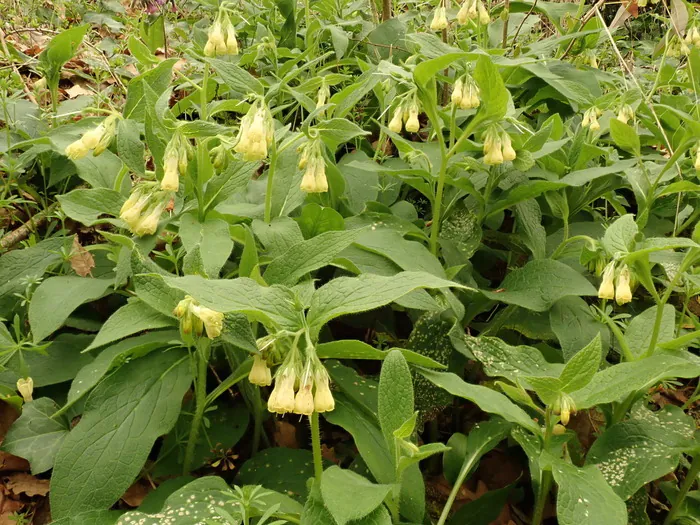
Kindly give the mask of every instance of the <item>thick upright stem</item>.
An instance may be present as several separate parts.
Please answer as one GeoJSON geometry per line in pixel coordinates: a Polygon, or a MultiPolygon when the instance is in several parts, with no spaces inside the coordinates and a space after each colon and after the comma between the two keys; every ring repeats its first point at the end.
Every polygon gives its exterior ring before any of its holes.
{"type": "Polygon", "coordinates": [[[320,435],[319,413],[314,411],[309,418],[311,426],[312,447],[314,467],[314,472],[316,481],[320,482],[323,470],[320,435]]]}
{"type": "Polygon", "coordinates": [[[270,223],[272,219],[272,198],[273,182],[277,159],[276,143],[273,138],[270,153],[270,163],[268,169],[267,181],[265,199],[264,219],[266,223],[270,223]]]}
{"type": "Polygon", "coordinates": [[[700,459],[694,458],[690,468],[688,471],[685,479],[681,486],[680,490],[676,499],[674,502],[672,507],[664,522],[664,525],[671,525],[673,522],[680,507],[695,481],[700,474],[700,459]]]}
{"type": "Polygon", "coordinates": [[[183,475],[187,475],[191,469],[195,449],[199,436],[203,418],[206,407],[206,382],[208,358],[209,349],[208,345],[199,346],[194,354],[196,374],[195,383],[195,412],[192,421],[183,464],[183,475]]]}
{"type": "Polygon", "coordinates": [[[208,120],[208,92],[209,70],[209,64],[205,63],[204,67],[202,83],[202,87],[200,91],[200,119],[204,121],[208,120]]]}
{"type": "Polygon", "coordinates": [[[437,525],[444,525],[449,515],[449,513],[458,493],[468,474],[472,468],[477,457],[475,454],[470,457],[470,460],[464,463],[452,488],[442,512],[437,525]]]}
{"type": "Polygon", "coordinates": [[[382,3],[382,21],[386,21],[392,18],[392,11],[393,9],[391,0],[383,0],[382,3]]]}

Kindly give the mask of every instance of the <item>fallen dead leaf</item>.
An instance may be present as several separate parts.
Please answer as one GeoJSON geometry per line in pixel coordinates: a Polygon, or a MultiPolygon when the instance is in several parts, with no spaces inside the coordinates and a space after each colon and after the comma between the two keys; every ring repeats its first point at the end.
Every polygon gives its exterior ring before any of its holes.
{"type": "Polygon", "coordinates": [[[274,433],[274,438],[275,442],[279,447],[288,448],[299,448],[299,444],[297,439],[295,426],[285,421],[276,421],[276,429],[274,433]]]}
{"type": "Polygon", "coordinates": [[[327,460],[337,464],[339,461],[336,456],[334,447],[329,447],[322,443],[321,451],[322,457],[327,460]]]}
{"type": "Polygon", "coordinates": [[[3,451],[0,451],[0,472],[8,472],[21,471],[25,472],[30,470],[30,466],[27,460],[3,451]]]}
{"type": "Polygon", "coordinates": [[[87,89],[80,84],[76,83],[71,87],[65,90],[65,92],[69,99],[73,99],[85,95],[92,95],[94,94],[91,90],[87,89]]]}
{"type": "Polygon", "coordinates": [[[79,241],[77,235],[73,237],[73,241],[70,258],[70,263],[73,270],[81,277],[85,277],[91,274],[91,270],[95,267],[94,256],[82,246],[79,241]]]}
{"type": "Polygon", "coordinates": [[[132,507],[136,507],[140,506],[143,501],[152,489],[147,485],[139,481],[138,481],[130,486],[124,494],[121,499],[128,505],[132,507]]]}
{"type": "Polygon", "coordinates": [[[7,489],[13,494],[17,495],[24,494],[29,497],[38,496],[45,496],[49,491],[49,480],[39,479],[29,473],[19,472],[2,477],[7,489]]]}

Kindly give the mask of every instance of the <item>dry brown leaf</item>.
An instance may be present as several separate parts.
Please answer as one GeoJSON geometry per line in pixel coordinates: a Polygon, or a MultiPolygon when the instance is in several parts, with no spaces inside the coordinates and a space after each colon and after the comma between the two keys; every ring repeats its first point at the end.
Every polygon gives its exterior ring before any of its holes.
{"type": "Polygon", "coordinates": [[[91,90],[87,89],[80,84],[77,83],[65,90],[65,92],[69,99],[73,99],[85,95],[92,95],[94,94],[91,90]]]}
{"type": "Polygon", "coordinates": [[[132,507],[136,507],[140,506],[143,501],[150,491],[151,490],[149,486],[138,481],[130,486],[124,494],[121,499],[128,505],[132,507]]]}
{"type": "Polygon", "coordinates": [[[336,457],[334,447],[329,447],[322,443],[321,451],[322,457],[326,460],[338,464],[339,462],[338,458],[336,457]]]}
{"type": "Polygon", "coordinates": [[[16,495],[25,494],[29,497],[38,496],[45,496],[49,491],[49,480],[39,479],[29,473],[19,472],[2,477],[6,487],[11,493],[16,495]]]}
{"type": "Polygon", "coordinates": [[[91,274],[91,269],[95,267],[94,256],[84,248],[80,243],[76,234],[73,239],[73,243],[70,258],[70,263],[73,270],[81,277],[85,277],[91,274]]]}
{"type": "Polygon", "coordinates": [[[30,470],[30,466],[27,460],[3,451],[0,451],[0,472],[28,471],[30,470]]]}
{"type": "Polygon", "coordinates": [[[274,438],[275,442],[279,447],[288,448],[299,448],[299,444],[297,439],[295,426],[285,421],[276,421],[276,429],[274,433],[274,438]]]}

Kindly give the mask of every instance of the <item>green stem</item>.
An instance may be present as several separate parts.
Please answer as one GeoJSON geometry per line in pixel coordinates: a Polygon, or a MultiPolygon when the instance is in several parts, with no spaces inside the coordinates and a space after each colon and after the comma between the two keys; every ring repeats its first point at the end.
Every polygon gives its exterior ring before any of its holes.
{"type": "Polygon", "coordinates": [[[672,507],[664,522],[664,525],[671,525],[673,522],[680,507],[695,481],[700,474],[700,459],[694,459],[684,481],[681,486],[680,490],[676,499],[674,502],[672,507]]]}
{"type": "MultiPolygon", "coordinates": [[[[541,482],[533,515],[531,525],[541,525],[543,518],[544,510],[551,487],[552,481],[552,472],[549,470],[544,470],[542,474],[541,482]]],[[[553,428],[551,413],[552,413],[551,408],[547,407],[545,415],[545,433],[543,445],[543,450],[547,450],[551,439],[553,428]]]]}
{"type": "Polygon", "coordinates": [[[186,447],[185,456],[183,464],[183,475],[189,474],[192,464],[195,448],[198,440],[204,414],[206,407],[206,380],[209,349],[208,342],[199,346],[193,356],[195,360],[196,371],[195,384],[195,410],[186,447]]]}
{"type": "MultiPolygon", "coordinates": [[[[583,240],[591,243],[591,244],[595,243],[591,237],[584,235],[578,235],[570,237],[567,236],[560,244],[552,254],[551,257],[553,259],[557,259],[561,254],[566,246],[570,243],[583,240]]],[[[565,231],[565,235],[569,234],[565,231]]]]}
{"type": "Polygon", "coordinates": [[[437,256],[438,250],[438,243],[443,195],[449,154],[442,135],[442,131],[436,109],[431,103],[431,107],[426,107],[426,111],[436,135],[440,147],[441,155],[441,161],[436,192],[433,209],[430,237],[430,246],[432,254],[437,256]]]}
{"type": "Polygon", "coordinates": [[[446,503],[443,509],[437,525],[443,525],[445,524],[452,506],[456,498],[458,493],[468,474],[471,470],[478,456],[476,454],[472,454],[469,459],[469,460],[464,463],[453,486],[446,503]]]}
{"type": "Polygon", "coordinates": [[[277,158],[277,152],[275,140],[273,139],[270,151],[270,163],[268,169],[267,181],[265,199],[264,219],[266,223],[270,223],[272,219],[272,198],[273,182],[277,158]]]}
{"type": "Polygon", "coordinates": [[[209,64],[205,63],[204,67],[202,83],[202,88],[200,91],[200,119],[204,121],[208,120],[208,91],[209,69],[209,64]]]}
{"type": "Polygon", "coordinates": [[[312,442],[312,446],[315,478],[320,483],[323,470],[321,448],[319,418],[319,412],[313,412],[309,418],[311,426],[312,442]]]}
{"type": "Polygon", "coordinates": [[[613,333],[617,340],[623,355],[624,361],[631,362],[637,360],[631,349],[627,341],[619,327],[615,323],[608,315],[604,313],[604,305],[601,305],[600,311],[602,312],[603,319],[613,333]]]}

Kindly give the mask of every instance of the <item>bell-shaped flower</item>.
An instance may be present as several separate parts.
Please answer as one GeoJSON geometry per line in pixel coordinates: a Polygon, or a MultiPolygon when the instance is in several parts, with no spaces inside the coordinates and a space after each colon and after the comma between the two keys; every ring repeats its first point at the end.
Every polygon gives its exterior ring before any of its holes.
{"type": "Polygon", "coordinates": [[[602,279],[598,292],[598,298],[603,299],[611,300],[615,298],[614,282],[615,268],[615,262],[610,262],[605,268],[603,272],[602,279]]]}

